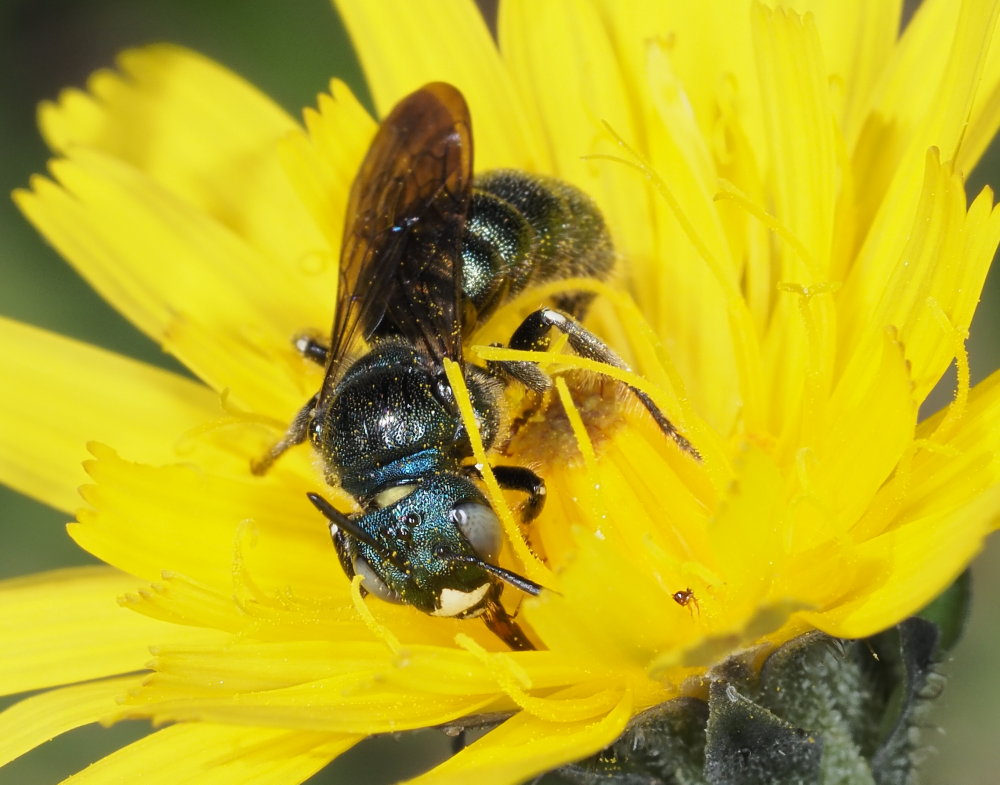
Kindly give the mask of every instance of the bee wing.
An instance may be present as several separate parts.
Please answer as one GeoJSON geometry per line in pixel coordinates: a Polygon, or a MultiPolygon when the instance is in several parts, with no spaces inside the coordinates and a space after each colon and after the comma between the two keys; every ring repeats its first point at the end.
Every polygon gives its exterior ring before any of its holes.
{"type": "Polygon", "coordinates": [[[398,335],[422,349],[439,364],[442,358],[461,359],[462,329],[460,252],[471,195],[472,171],[472,140],[468,109],[462,94],[449,84],[431,83],[401,100],[380,126],[357,175],[350,194],[341,255],[339,288],[325,387],[334,383],[346,354],[358,336],[369,342],[374,338],[398,335]]]}

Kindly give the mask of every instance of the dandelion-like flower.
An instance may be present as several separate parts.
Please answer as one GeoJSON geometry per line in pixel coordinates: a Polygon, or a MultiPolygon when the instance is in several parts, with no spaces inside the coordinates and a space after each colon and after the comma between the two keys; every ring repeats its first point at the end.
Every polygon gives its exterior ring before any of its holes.
{"type": "MultiPolygon", "coordinates": [[[[331,325],[343,217],[352,180],[377,124],[337,80],[300,125],[238,77],[193,53],[170,45],[138,49],[41,110],[41,129],[57,157],[15,200],[30,220],[104,297],[193,371],[200,383],[9,321],[2,322],[5,384],[0,472],[7,484],[76,516],[70,536],[108,565],[19,578],[0,586],[1,668],[7,693],[43,690],[0,714],[0,749],[5,760],[79,725],[142,716],[168,725],[88,769],[92,781],[126,781],[153,768],[172,781],[299,782],[367,735],[495,717],[501,724],[417,781],[513,783],[597,752],[614,741],[638,713],[681,696],[703,696],[714,666],[738,651],[755,661],[811,629],[846,638],[866,637],[902,621],[950,585],[980,547],[1000,508],[1000,375],[971,388],[964,341],[1000,232],[990,190],[967,202],[963,183],[1000,123],[999,3],[927,0],[901,34],[898,3],[687,5],[649,8],[597,1],[573,5],[504,2],[495,45],[471,3],[341,3],[381,116],[413,89],[437,79],[457,85],[472,109],[476,172],[505,166],[560,177],[590,194],[605,215],[619,259],[619,278],[598,291],[587,325],[624,355],[634,374],[554,351],[537,357],[550,373],[579,368],[633,384],[651,396],[699,449],[700,462],[666,439],[644,410],[573,374],[511,440],[503,460],[536,467],[549,487],[544,513],[522,532],[496,486],[486,485],[508,533],[502,564],[551,589],[519,603],[518,620],[537,650],[512,652],[477,621],[438,618],[368,598],[343,573],[307,492],[320,491],[345,511],[352,500],[324,484],[307,446],[291,450],[262,478],[249,469],[320,385],[323,372],[296,354],[290,337],[331,325]],[[918,407],[954,362],[957,380],[951,405],[920,422],[918,407]]],[[[527,296],[501,309],[469,351],[479,363],[513,356],[490,344],[536,304],[527,296]]]]}

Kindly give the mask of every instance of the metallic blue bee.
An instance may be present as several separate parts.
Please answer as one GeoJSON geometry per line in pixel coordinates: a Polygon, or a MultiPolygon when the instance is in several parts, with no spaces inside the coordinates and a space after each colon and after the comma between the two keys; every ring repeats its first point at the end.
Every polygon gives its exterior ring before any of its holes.
{"type": "MultiPolygon", "coordinates": [[[[496,564],[502,545],[502,527],[478,483],[468,436],[442,365],[447,357],[461,366],[483,443],[489,449],[504,431],[503,388],[513,380],[541,392],[552,382],[533,362],[497,362],[484,367],[463,362],[463,341],[501,304],[529,286],[571,277],[607,277],[614,259],[604,221],[590,199],[569,184],[505,169],[474,177],[470,114],[461,93],[449,84],[432,83],[404,98],[380,126],[351,189],[344,234],[337,305],[329,346],[309,336],[295,339],[298,350],[327,369],[322,386],[295,418],[285,436],[252,469],[261,474],[287,449],[309,439],[321,458],[329,483],[338,484],[356,499],[363,512],[349,515],[338,511],[318,493],[307,496],[327,519],[342,567],[348,576],[361,575],[364,590],[386,601],[409,604],[433,616],[479,617],[513,649],[531,649],[530,641],[498,600],[504,583],[535,596],[543,587],[496,564]],[[368,347],[358,360],[350,353],[360,340],[368,347]]],[[[551,327],[566,334],[571,348],[583,356],[625,369],[623,361],[579,322],[593,294],[568,291],[526,318],[511,337],[510,348],[544,350],[551,327]]],[[[543,479],[524,467],[498,466],[493,468],[500,485],[527,493],[521,514],[528,521],[540,512],[546,494],[543,479]]],[[[669,437],[695,457],[697,452],[643,392],[630,388],[669,437]]]]}

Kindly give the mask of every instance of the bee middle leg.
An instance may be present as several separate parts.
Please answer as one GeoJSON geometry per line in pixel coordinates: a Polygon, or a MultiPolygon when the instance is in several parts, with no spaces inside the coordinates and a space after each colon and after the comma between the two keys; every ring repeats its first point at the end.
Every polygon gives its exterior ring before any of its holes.
{"type": "Polygon", "coordinates": [[[328,358],[329,348],[318,340],[307,334],[295,336],[293,343],[296,349],[306,358],[320,365],[325,366],[328,358]]]}
{"type": "MultiPolygon", "coordinates": [[[[513,333],[508,345],[511,349],[542,351],[548,348],[550,329],[555,328],[566,335],[570,346],[578,355],[627,371],[631,370],[621,357],[596,335],[584,327],[575,319],[555,309],[543,307],[530,314],[513,333]]],[[[524,361],[499,361],[490,363],[491,368],[517,380],[530,389],[541,392],[551,386],[551,379],[535,363],[524,361]]],[[[663,433],[673,440],[677,445],[697,459],[701,457],[697,450],[678,430],[646,393],[630,385],[626,385],[648,411],[663,433]]]]}

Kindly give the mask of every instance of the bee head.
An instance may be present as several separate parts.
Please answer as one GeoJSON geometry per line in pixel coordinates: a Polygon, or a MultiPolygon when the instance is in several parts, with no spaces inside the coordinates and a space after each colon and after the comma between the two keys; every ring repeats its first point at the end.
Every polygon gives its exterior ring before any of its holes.
{"type": "Polygon", "coordinates": [[[362,576],[364,589],[386,601],[409,604],[434,616],[466,618],[481,615],[490,601],[495,601],[503,581],[528,593],[537,595],[542,588],[525,578],[494,565],[502,547],[502,525],[479,488],[463,475],[437,474],[416,482],[388,487],[374,496],[372,509],[357,517],[344,516],[315,494],[308,496],[330,521],[332,532],[343,531],[349,537],[347,560],[354,573],[362,576]]]}

